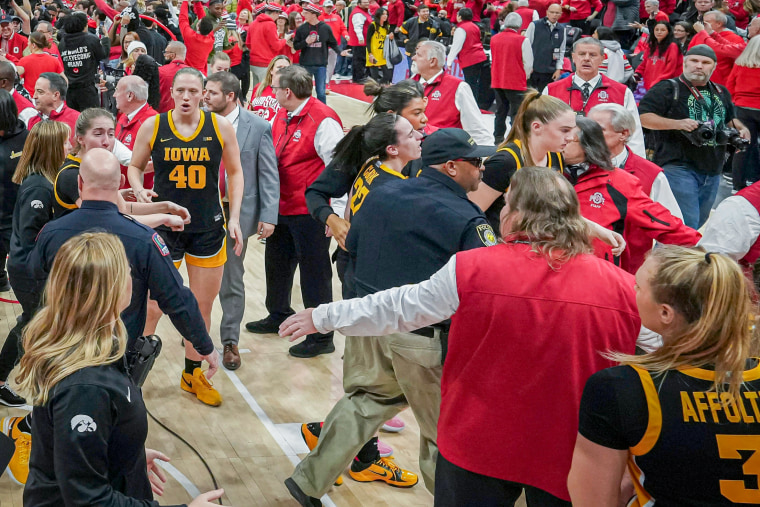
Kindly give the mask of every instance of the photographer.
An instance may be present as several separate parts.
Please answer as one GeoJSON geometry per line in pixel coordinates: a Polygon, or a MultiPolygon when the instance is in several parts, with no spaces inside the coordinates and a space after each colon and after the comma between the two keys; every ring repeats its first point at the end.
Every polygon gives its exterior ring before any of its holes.
{"type": "Polygon", "coordinates": [[[683,65],[683,74],[678,78],[659,82],[651,88],[639,105],[642,127],[663,132],[657,134],[655,145],[647,147],[654,150],[653,162],[663,168],[684,217],[684,223],[697,230],[707,220],[718,189],[720,173],[725,162],[728,144],[741,148],[750,138],[749,130],[738,120],[734,118],[734,110],[729,93],[725,88],[710,81],[717,59],[714,51],[707,45],[698,45],[691,48],[686,54],[683,65]]]}

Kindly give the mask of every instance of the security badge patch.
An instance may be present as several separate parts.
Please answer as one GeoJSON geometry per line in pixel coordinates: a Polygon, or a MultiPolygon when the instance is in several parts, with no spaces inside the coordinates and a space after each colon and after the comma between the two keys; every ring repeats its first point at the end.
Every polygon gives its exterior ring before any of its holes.
{"type": "Polygon", "coordinates": [[[476,229],[478,236],[485,246],[493,246],[497,244],[496,236],[493,230],[489,224],[481,224],[476,227],[476,229]]]}
{"type": "Polygon", "coordinates": [[[170,252],[162,237],[158,233],[154,233],[152,237],[153,242],[158,248],[162,255],[163,256],[169,256],[170,252]]]}

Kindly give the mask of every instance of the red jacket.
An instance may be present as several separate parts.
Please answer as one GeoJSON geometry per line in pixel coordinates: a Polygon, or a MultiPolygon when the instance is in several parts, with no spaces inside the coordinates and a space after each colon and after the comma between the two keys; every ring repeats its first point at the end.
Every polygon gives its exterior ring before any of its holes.
{"type": "MultiPolygon", "coordinates": [[[[436,79],[428,83],[424,87],[424,94],[428,101],[425,113],[428,119],[427,126],[432,130],[428,133],[441,128],[462,128],[461,117],[460,111],[454,106],[455,96],[458,87],[462,81],[444,72],[439,75],[436,79]]],[[[420,75],[418,74],[413,79],[420,81],[420,75]]]]}
{"type": "MultiPolygon", "coordinates": [[[[592,165],[590,169],[579,177],[575,187],[580,203],[582,216],[606,228],[622,234],[628,245],[619,260],[620,267],[633,274],[643,263],[645,255],[652,247],[653,240],[666,244],[694,246],[702,236],[696,231],[688,227],[678,218],[674,216],[662,205],[653,201],[643,190],[637,178],[626,171],[618,169],[608,171],[592,165]]],[[[610,247],[598,240],[594,240],[595,252],[598,257],[618,263],[617,259],[613,258],[610,247]]]]}
{"type": "MultiPolygon", "coordinates": [[[[50,120],[57,121],[67,124],[70,128],[70,142],[74,145],[76,125],[76,122],[80,114],[78,111],[70,108],[64,103],[60,112],[52,111],[49,118],[50,120]]],[[[27,127],[30,131],[33,126],[42,121],[42,116],[38,115],[30,119],[28,123],[27,127]]]]}
{"type": "MultiPolygon", "coordinates": [[[[132,150],[139,129],[146,120],[155,116],[158,114],[147,102],[130,121],[126,114],[120,113],[117,119],[116,132],[116,139],[118,140],[128,148],[132,150]]],[[[144,188],[153,188],[153,172],[144,174],[144,188]]],[[[127,166],[121,166],[122,173],[125,177],[125,181],[121,188],[128,188],[131,186],[126,178],[127,166]]]]}
{"type": "Polygon", "coordinates": [[[268,14],[262,13],[251,23],[246,40],[246,44],[250,51],[250,65],[257,67],[267,67],[273,58],[282,53],[287,45],[286,40],[278,38],[276,24],[268,14]],[[256,44],[252,44],[255,40],[256,44]]]}
{"type": "MultiPolygon", "coordinates": [[[[483,8],[485,4],[485,0],[466,0],[465,5],[466,8],[471,8],[473,15],[472,21],[477,22],[481,21],[481,15],[483,8]]],[[[456,19],[452,20],[456,22],[456,19]]]]}
{"type": "MultiPolygon", "coordinates": [[[[340,44],[342,39],[348,39],[348,32],[345,24],[339,14],[334,12],[330,14],[325,13],[319,16],[319,19],[325,23],[331,28],[336,41],[340,44]]],[[[402,5],[402,11],[403,9],[403,3],[402,5]]]]}
{"type": "MultiPolygon", "coordinates": [[[[27,99],[16,90],[12,90],[11,94],[13,99],[16,104],[19,116],[24,111],[30,108],[37,112],[33,103],[27,99]]],[[[32,128],[29,125],[28,128],[32,128]]]]}
{"type": "Polygon", "coordinates": [[[259,83],[252,93],[250,102],[249,103],[249,108],[253,113],[270,122],[271,123],[274,119],[281,106],[275,97],[275,93],[270,86],[263,90],[260,96],[256,97],[257,90],[263,84],[259,83]]]}
{"type": "Polygon", "coordinates": [[[164,113],[174,108],[174,101],[171,94],[171,89],[174,77],[179,70],[188,66],[183,60],[175,59],[159,68],[159,80],[161,99],[160,97],[159,113],[164,113]]]}
{"type": "Polygon", "coordinates": [[[395,26],[401,26],[404,21],[404,4],[402,0],[397,0],[387,5],[388,13],[388,24],[395,26]]]}
{"type": "Polygon", "coordinates": [[[304,215],[308,214],[305,198],[305,189],[312,184],[325,168],[324,162],[319,156],[314,145],[315,136],[320,123],[327,118],[332,118],[342,125],[338,116],[332,109],[311,97],[301,111],[288,122],[286,109],[281,108],[274,119],[272,133],[277,157],[280,180],[280,197],[279,214],[284,215],[304,215]]]}
{"type": "Polygon", "coordinates": [[[463,29],[466,35],[462,48],[458,55],[461,68],[473,66],[488,59],[483,48],[480,29],[476,24],[471,21],[464,21],[458,25],[457,29],[463,29]]]}
{"type": "Polygon", "coordinates": [[[538,12],[539,18],[542,18],[546,16],[546,12],[550,4],[556,3],[552,0],[529,0],[529,8],[534,9],[538,12]]]}
{"type": "MultiPolygon", "coordinates": [[[[7,42],[7,49],[6,58],[11,62],[15,64],[23,57],[23,53],[28,45],[28,39],[24,36],[18,33],[14,32],[11,37],[7,42]]],[[[0,47],[5,47],[6,41],[4,40],[0,43],[0,47]]]]}
{"type": "Polygon", "coordinates": [[[740,107],[760,109],[760,79],[760,68],[752,68],[736,65],[734,65],[726,84],[735,105],[740,107]]]}
{"type": "Polygon", "coordinates": [[[578,20],[585,19],[595,11],[599,13],[602,9],[602,5],[600,0],[562,0],[561,4],[564,10],[569,14],[568,19],[571,20],[578,20]],[[574,7],[576,11],[572,12],[567,8],[574,7]]]}
{"type": "Polygon", "coordinates": [[[522,31],[526,30],[528,26],[533,20],[533,14],[535,10],[529,7],[518,7],[514,12],[518,13],[522,19],[522,24],[520,30],[522,31]]]}
{"type": "Polygon", "coordinates": [[[750,19],[749,13],[745,10],[744,6],[745,0],[727,0],[725,5],[727,5],[730,12],[734,17],[737,28],[746,29],[750,19]]]}
{"type": "Polygon", "coordinates": [[[204,75],[206,75],[208,58],[213,49],[215,40],[214,31],[204,36],[192,29],[189,22],[188,9],[188,2],[183,2],[180,9],[179,20],[179,26],[187,49],[186,60],[187,65],[198,70],[204,75]]]}
{"type": "Polygon", "coordinates": [[[601,354],[610,350],[633,353],[640,328],[632,276],[592,255],[575,256],[555,270],[526,243],[508,243],[456,253],[456,277],[459,306],[452,318],[441,382],[441,401],[437,441],[441,455],[454,464],[474,473],[536,487],[565,500],[570,499],[566,485],[578,429],[578,410],[585,382],[593,373],[614,365],[601,354]]]}
{"type": "MultiPolygon", "coordinates": [[[[760,258],[760,239],[756,239],[745,256],[738,262],[745,268],[745,272],[750,273],[750,280],[751,278],[751,272],[758,258],[760,258]]],[[[739,191],[736,195],[746,199],[756,209],[760,211],[760,184],[756,183],[739,191]]]]}
{"type": "Polygon", "coordinates": [[[624,85],[613,80],[604,75],[601,75],[601,82],[592,92],[589,99],[584,106],[582,90],[575,86],[573,81],[574,73],[562,79],[548,84],[548,94],[561,100],[570,105],[573,110],[577,112],[581,112],[585,115],[590,109],[599,104],[614,103],[624,105],[626,92],[628,88],[624,85]]]}
{"type": "Polygon", "coordinates": [[[672,41],[666,50],[664,55],[651,55],[649,45],[644,51],[643,58],[639,66],[636,70],[636,74],[640,74],[643,78],[643,84],[646,90],[651,89],[654,85],[663,80],[674,78],[680,76],[683,70],[683,56],[679,45],[672,41]]]}
{"type": "Polygon", "coordinates": [[[717,64],[710,80],[714,83],[725,86],[734,65],[734,62],[747,46],[742,38],[730,30],[725,30],[719,33],[714,31],[712,35],[707,34],[706,30],[702,30],[693,37],[689,45],[689,49],[699,44],[706,44],[714,50],[717,56],[717,64]]]}
{"type": "Polygon", "coordinates": [[[522,52],[522,47],[526,38],[512,29],[506,29],[491,38],[491,56],[492,60],[491,75],[491,87],[501,89],[525,91],[527,87],[527,77],[525,73],[522,52]]]}

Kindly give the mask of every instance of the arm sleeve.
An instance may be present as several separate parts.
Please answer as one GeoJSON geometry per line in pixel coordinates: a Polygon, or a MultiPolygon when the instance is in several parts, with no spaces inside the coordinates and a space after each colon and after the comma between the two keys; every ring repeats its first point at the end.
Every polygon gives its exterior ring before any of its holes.
{"type": "Polygon", "coordinates": [[[147,279],[151,298],[157,302],[162,312],[168,315],[181,336],[191,342],[198,353],[205,356],[211,353],[214,347],[206,327],[196,299],[190,289],[184,286],[182,278],[168,255],[163,256],[157,245],[148,245],[148,260],[147,279]]]}
{"type": "Polygon", "coordinates": [[[522,51],[523,65],[526,76],[526,78],[530,78],[533,68],[533,55],[531,46],[527,38],[523,41],[522,48],[521,46],[522,51]]]}
{"type": "Polygon", "coordinates": [[[462,49],[466,38],[466,34],[464,30],[455,28],[454,30],[452,42],[446,63],[447,67],[451,67],[454,61],[457,57],[459,53],[462,49]]]}
{"type": "Polygon", "coordinates": [[[325,32],[327,35],[327,46],[337,53],[340,53],[340,46],[334,35],[332,30],[329,25],[325,25],[327,29],[325,32]]]}
{"type": "Polygon", "coordinates": [[[308,30],[305,29],[308,25],[307,23],[303,23],[295,32],[293,40],[293,48],[297,50],[301,50],[307,47],[305,39],[308,34],[308,30]]]}
{"type": "Polygon", "coordinates": [[[660,172],[653,182],[650,196],[652,200],[664,206],[673,216],[677,217],[683,221],[683,214],[674,195],[664,172],[660,172]]]}
{"type": "Polygon", "coordinates": [[[440,322],[452,316],[458,307],[459,303],[456,281],[456,255],[452,257],[445,265],[429,279],[418,284],[406,285],[382,291],[360,298],[340,301],[317,307],[314,311],[312,317],[315,326],[321,334],[335,329],[345,335],[356,336],[378,336],[398,331],[407,332],[440,322]]]}
{"type": "Polygon", "coordinates": [[[651,87],[639,103],[639,114],[643,114],[652,113],[662,117],[666,117],[674,96],[674,84],[669,81],[662,81],[651,87]]]}
{"type": "Polygon", "coordinates": [[[18,197],[19,201],[16,209],[19,214],[18,220],[19,226],[18,234],[21,244],[26,245],[33,245],[41,229],[52,219],[53,213],[52,207],[53,201],[53,197],[48,188],[38,187],[28,188],[28,190],[18,197]]]}
{"type": "Polygon", "coordinates": [[[366,19],[363,15],[359,14],[353,14],[351,18],[352,27],[356,35],[359,42],[364,42],[364,36],[363,29],[366,19]]]}
{"type": "MultiPolygon", "coordinates": [[[[564,56],[566,53],[567,40],[566,33],[566,27],[561,26],[562,33],[561,37],[561,41],[559,49],[560,58],[557,59],[556,64],[556,70],[562,70],[564,61],[564,56]]],[[[549,87],[545,87],[544,91],[545,93],[549,87]]]]}
{"type": "Polygon", "coordinates": [[[327,167],[331,161],[335,147],[339,141],[343,138],[344,134],[343,129],[337,121],[331,118],[325,118],[320,124],[315,135],[314,145],[317,153],[327,167]]]}
{"type": "Polygon", "coordinates": [[[190,25],[189,20],[189,15],[188,13],[189,9],[187,1],[183,1],[180,7],[179,20],[179,27],[183,38],[187,39],[188,37],[192,38],[191,32],[195,33],[194,32],[190,25]]]}
{"type": "Polygon", "coordinates": [[[49,404],[53,435],[54,466],[56,473],[56,479],[66,506],[93,505],[108,507],[158,507],[158,502],[129,498],[113,489],[106,474],[109,466],[108,457],[109,440],[114,423],[113,405],[108,391],[100,386],[80,384],[63,390],[55,395],[49,404]]]}
{"type": "Polygon", "coordinates": [[[92,50],[95,61],[100,61],[106,59],[109,53],[110,49],[110,39],[107,37],[103,37],[98,40],[97,36],[92,35],[92,50]]]}
{"type": "Polygon", "coordinates": [[[496,236],[490,224],[482,217],[478,217],[470,222],[465,229],[463,233],[460,246],[462,251],[488,246],[492,246],[496,244],[496,236]]]}
{"type": "Polygon", "coordinates": [[[630,139],[628,145],[634,153],[642,157],[646,157],[646,152],[645,148],[643,132],[639,115],[639,110],[637,107],[635,99],[631,90],[626,87],[625,93],[624,106],[629,113],[633,116],[636,124],[636,129],[632,134],[630,139]]]}
{"type": "Polygon", "coordinates": [[[493,146],[494,140],[492,132],[487,128],[479,107],[476,102],[470,87],[466,82],[462,81],[458,86],[455,95],[455,105],[460,112],[460,117],[463,129],[468,132],[478,145],[493,146]]]}
{"type": "Polygon", "coordinates": [[[103,0],[95,0],[95,4],[97,8],[103,12],[108,18],[113,20],[118,13],[115,9],[110,6],[103,0]]]}
{"type": "Polygon", "coordinates": [[[704,233],[699,245],[710,251],[719,252],[728,256],[737,261],[743,258],[749,251],[760,235],[760,214],[747,200],[739,196],[731,196],[722,202],[710,217],[704,227],[704,233]]]}
{"type": "MultiPolygon", "coordinates": [[[[608,448],[622,450],[629,448],[631,444],[624,433],[621,411],[628,411],[631,407],[619,405],[618,391],[622,388],[630,389],[637,387],[633,385],[618,386],[622,383],[621,379],[614,379],[608,370],[603,370],[591,376],[586,383],[582,396],[579,413],[579,433],[589,440],[597,444],[608,448]]],[[[645,396],[639,382],[638,393],[643,398],[645,396]]],[[[646,402],[644,398],[644,407],[646,410],[646,402]]]]}
{"type": "Polygon", "coordinates": [[[530,23],[527,28],[524,35],[529,42],[532,48],[535,30],[535,25],[534,23],[530,23]]]}
{"type": "Polygon", "coordinates": [[[77,200],[79,199],[78,180],[78,169],[63,169],[57,176],[54,185],[54,192],[56,201],[63,207],[67,209],[75,209],[77,200]]]}
{"type": "Polygon", "coordinates": [[[278,220],[280,189],[279,191],[279,174],[277,161],[272,136],[271,126],[267,125],[261,140],[258,151],[258,157],[259,199],[260,207],[259,220],[266,223],[273,224],[277,224],[278,220]]]}
{"type": "Polygon", "coordinates": [[[327,219],[332,213],[342,217],[331,205],[330,199],[340,197],[346,194],[350,191],[353,180],[351,176],[343,172],[336,170],[333,165],[329,165],[310,186],[306,189],[305,196],[307,207],[312,217],[325,225],[327,219]]]}
{"type": "Polygon", "coordinates": [[[638,229],[648,237],[664,244],[669,244],[692,247],[696,245],[702,236],[695,230],[687,226],[678,218],[672,215],[665,207],[649,198],[640,187],[636,187],[635,195],[629,197],[628,212],[626,216],[626,222],[633,228],[638,229]]]}
{"type": "Polygon", "coordinates": [[[495,190],[502,192],[506,192],[510,184],[511,177],[517,169],[516,162],[512,154],[506,151],[499,151],[494,155],[486,159],[482,182],[495,190]]]}

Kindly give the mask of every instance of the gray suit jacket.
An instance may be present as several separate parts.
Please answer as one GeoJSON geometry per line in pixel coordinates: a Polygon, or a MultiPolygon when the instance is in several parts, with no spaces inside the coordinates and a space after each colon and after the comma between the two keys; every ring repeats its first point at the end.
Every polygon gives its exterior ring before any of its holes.
{"type": "Polygon", "coordinates": [[[277,223],[279,207],[279,174],[270,124],[258,116],[239,107],[239,117],[236,137],[240,148],[240,156],[244,177],[244,193],[241,206],[240,221],[241,229],[245,239],[257,233],[257,226],[259,221],[273,224],[277,223]]]}

